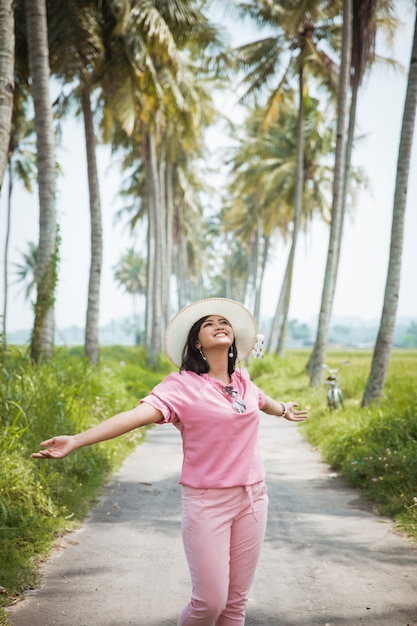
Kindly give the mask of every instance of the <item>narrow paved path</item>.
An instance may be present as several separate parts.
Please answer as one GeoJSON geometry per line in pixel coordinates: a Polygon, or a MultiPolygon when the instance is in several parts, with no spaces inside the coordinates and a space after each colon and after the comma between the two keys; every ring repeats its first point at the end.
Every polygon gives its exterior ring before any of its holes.
{"type": "MultiPolygon", "coordinates": [[[[267,481],[270,498],[270,512],[267,535],[247,611],[246,626],[337,626],[408,626],[417,625],[417,551],[414,545],[397,535],[389,521],[373,514],[370,506],[339,478],[333,478],[329,469],[303,439],[294,425],[266,416],[262,419],[261,444],[267,469],[267,481]]],[[[189,595],[190,583],[180,535],[180,487],[177,483],[181,465],[181,445],[179,435],[172,426],[157,426],[149,432],[146,443],[134,452],[108,486],[100,502],[81,529],[63,539],[54,556],[44,565],[44,585],[8,612],[12,626],[174,626],[178,616],[189,595]]]]}

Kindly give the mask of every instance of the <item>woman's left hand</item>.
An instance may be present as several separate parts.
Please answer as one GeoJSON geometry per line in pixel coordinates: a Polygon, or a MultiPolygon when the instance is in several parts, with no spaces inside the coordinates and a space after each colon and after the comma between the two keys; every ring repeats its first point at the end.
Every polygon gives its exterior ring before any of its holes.
{"type": "Polygon", "coordinates": [[[282,416],[289,421],[296,422],[301,422],[308,418],[308,409],[299,410],[295,410],[299,405],[293,402],[287,402],[283,404],[285,404],[286,410],[285,416],[282,416]]]}

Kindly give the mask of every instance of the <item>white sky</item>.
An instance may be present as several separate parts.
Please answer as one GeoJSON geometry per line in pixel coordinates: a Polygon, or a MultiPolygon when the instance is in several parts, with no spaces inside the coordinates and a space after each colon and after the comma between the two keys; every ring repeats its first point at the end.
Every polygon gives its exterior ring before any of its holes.
{"type": "MultiPolygon", "coordinates": [[[[333,317],[357,317],[366,320],[378,320],[382,309],[388,259],[397,155],[406,83],[405,77],[399,73],[390,75],[382,70],[376,70],[366,80],[360,95],[357,132],[366,135],[354,155],[354,164],[363,166],[371,181],[371,191],[361,193],[354,215],[347,217],[333,311],[333,317]]],[[[57,207],[62,239],[60,273],[56,305],[57,327],[61,329],[74,325],[83,327],[85,323],[90,252],[90,234],[87,179],[83,128],[80,120],[67,121],[57,157],[64,173],[58,184],[57,207]]],[[[123,223],[115,223],[114,217],[121,204],[115,199],[122,179],[116,164],[110,168],[109,149],[99,148],[99,163],[104,234],[104,261],[102,278],[100,326],[114,319],[132,315],[131,298],[115,286],[113,267],[138,237],[134,240],[123,223]]],[[[290,317],[309,322],[318,317],[328,244],[328,227],[316,221],[307,237],[300,236],[294,276],[290,317]]],[[[397,317],[417,318],[417,291],[416,287],[417,255],[416,237],[417,233],[417,133],[416,128],[409,183],[402,266],[402,276],[397,317]]],[[[21,251],[27,251],[29,241],[37,242],[39,214],[37,192],[31,197],[16,186],[13,196],[10,254],[11,281],[15,280],[13,264],[21,262],[21,251]]],[[[31,304],[24,300],[22,285],[11,284],[9,290],[7,328],[9,332],[33,326],[33,310],[31,304]]],[[[262,314],[273,314],[278,298],[287,252],[282,243],[278,243],[274,264],[270,268],[264,290],[262,314]]],[[[412,40],[413,14],[408,13],[408,22],[397,36],[394,57],[408,67],[412,40]]],[[[0,201],[0,315],[3,310],[4,258],[7,182],[6,176],[0,201]]]]}

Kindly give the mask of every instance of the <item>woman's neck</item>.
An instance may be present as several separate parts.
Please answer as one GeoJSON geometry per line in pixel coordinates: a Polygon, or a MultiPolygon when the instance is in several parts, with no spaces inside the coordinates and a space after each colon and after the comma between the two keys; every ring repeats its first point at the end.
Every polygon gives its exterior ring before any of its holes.
{"type": "Polygon", "coordinates": [[[208,374],[210,377],[220,381],[226,385],[230,384],[231,380],[228,371],[228,362],[226,356],[226,361],[224,358],[220,359],[215,359],[211,358],[206,361],[209,367],[208,374]]]}

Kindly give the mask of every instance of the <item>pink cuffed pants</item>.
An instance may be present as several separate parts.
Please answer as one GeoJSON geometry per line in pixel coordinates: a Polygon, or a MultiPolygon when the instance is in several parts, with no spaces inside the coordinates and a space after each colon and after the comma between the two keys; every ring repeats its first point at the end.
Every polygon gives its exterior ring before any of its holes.
{"type": "Polygon", "coordinates": [[[182,504],[183,508],[182,531],[184,545],[192,581],[192,597],[179,618],[178,626],[242,626],[245,621],[245,611],[247,596],[252,584],[266,529],[268,498],[265,483],[261,482],[251,486],[216,489],[199,489],[183,486],[182,504]]]}

